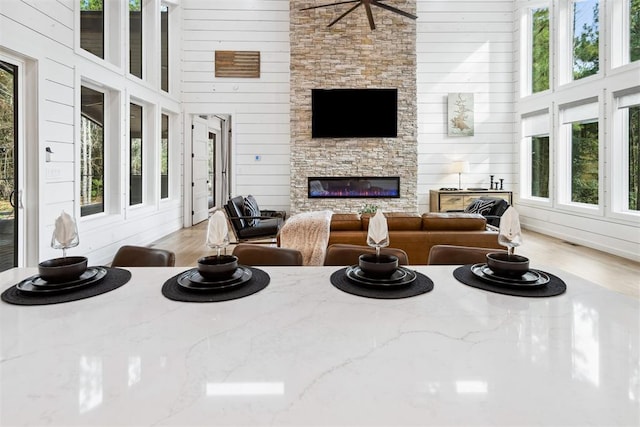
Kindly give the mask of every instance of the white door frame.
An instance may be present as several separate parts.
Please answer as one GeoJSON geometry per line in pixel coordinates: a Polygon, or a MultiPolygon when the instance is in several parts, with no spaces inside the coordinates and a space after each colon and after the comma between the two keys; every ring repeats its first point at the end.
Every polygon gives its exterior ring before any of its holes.
{"type": "Polygon", "coordinates": [[[17,67],[17,73],[18,85],[17,89],[18,103],[18,119],[16,124],[17,134],[17,176],[16,219],[18,223],[17,238],[17,263],[19,268],[38,264],[39,258],[39,230],[38,223],[39,189],[43,181],[39,175],[39,149],[27,149],[31,147],[38,147],[37,94],[38,81],[36,64],[24,58],[13,55],[6,51],[0,50],[0,60],[17,67]],[[34,89],[26,92],[26,86],[34,89]]]}
{"type": "Polygon", "coordinates": [[[211,154],[208,149],[209,141],[210,127],[209,120],[195,116],[192,119],[192,126],[191,130],[192,134],[191,165],[191,182],[190,189],[192,206],[191,219],[191,225],[197,224],[207,219],[209,210],[208,203],[210,195],[208,190],[209,164],[211,154]]]}
{"type": "Polygon", "coordinates": [[[231,151],[230,128],[231,115],[227,114],[210,114],[204,115],[185,112],[183,117],[184,123],[184,143],[183,186],[184,190],[183,195],[183,227],[187,228],[192,226],[192,218],[193,202],[191,194],[191,182],[193,170],[192,159],[191,155],[193,144],[192,129],[194,118],[208,117],[208,131],[217,134],[216,148],[218,155],[216,159],[216,186],[217,184],[215,206],[221,208],[227,200],[231,181],[230,177],[231,163],[230,151],[231,151]],[[227,156],[226,165],[223,167],[223,156],[227,156]],[[223,180],[227,181],[226,185],[223,185],[223,180]],[[223,171],[227,172],[223,176],[223,171]]]}

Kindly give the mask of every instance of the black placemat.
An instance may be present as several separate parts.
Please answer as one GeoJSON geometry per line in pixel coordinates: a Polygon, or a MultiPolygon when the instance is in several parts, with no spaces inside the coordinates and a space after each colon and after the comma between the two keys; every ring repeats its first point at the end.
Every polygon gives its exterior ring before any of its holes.
{"type": "Polygon", "coordinates": [[[354,295],[371,298],[382,299],[397,299],[410,297],[431,291],[434,286],[433,281],[422,273],[416,272],[416,280],[410,284],[402,286],[385,288],[381,287],[369,287],[365,285],[355,283],[348,279],[346,275],[346,267],[332,273],[330,280],[335,287],[343,291],[354,295]]]}
{"type": "Polygon", "coordinates": [[[244,284],[227,290],[214,291],[191,291],[179,285],[177,281],[180,276],[186,272],[183,272],[167,280],[162,287],[162,293],[166,298],[177,301],[188,302],[218,302],[236,299],[248,296],[266,288],[270,281],[270,276],[262,270],[252,267],[248,267],[252,273],[251,279],[244,284]]]}
{"type": "Polygon", "coordinates": [[[541,286],[529,288],[530,287],[513,287],[490,283],[479,278],[471,271],[472,264],[468,264],[455,269],[453,273],[454,277],[463,284],[485,290],[493,292],[507,295],[529,297],[547,297],[559,295],[566,291],[566,284],[561,279],[554,275],[546,272],[542,272],[550,277],[550,282],[541,286]]]}
{"type": "Polygon", "coordinates": [[[104,267],[107,271],[106,276],[101,280],[93,285],[54,293],[44,293],[40,294],[23,292],[17,289],[15,284],[1,294],[1,299],[7,303],[21,305],[41,305],[63,303],[88,298],[114,290],[127,283],[131,277],[131,272],[127,270],[116,268],[104,267]]]}

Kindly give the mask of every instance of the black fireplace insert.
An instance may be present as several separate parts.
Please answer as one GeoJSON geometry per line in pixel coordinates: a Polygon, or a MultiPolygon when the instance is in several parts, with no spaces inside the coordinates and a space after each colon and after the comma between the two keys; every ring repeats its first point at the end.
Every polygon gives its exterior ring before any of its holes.
{"type": "Polygon", "coordinates": [[[308,177],[308,198],[400,198],[400,177],[308,177]]]}

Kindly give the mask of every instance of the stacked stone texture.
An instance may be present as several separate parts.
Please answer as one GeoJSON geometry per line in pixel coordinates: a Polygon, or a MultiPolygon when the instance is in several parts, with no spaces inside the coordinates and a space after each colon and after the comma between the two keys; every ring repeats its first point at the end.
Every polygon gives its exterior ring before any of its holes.
{"type": "MultiPolygon", "coordinates": [[[[327,209],[337,212],[356,212],[366,204],[375,204],[385,211],[417,212],[417,113],[416,90],[416,21],[372,6],[376,29],[370,30],[364,7],[360,7],[328,29],[328,24],[349,8],[352,4],[303,11],[299,9],[322,4],[311,0],[291,0],[290,5],[291,89],[291,212],[295,213],[327,209]],[[398,138],[311,138],[311,91],[315,88],[398,88],[398,138]],[[355,177],[360,176],[400,176],[400,198],[326,198],[309,199],[307,177],[355,177]]],[[[393,6],[414,14],[416,10],[415,0],[394,2],[393,6]]]]}

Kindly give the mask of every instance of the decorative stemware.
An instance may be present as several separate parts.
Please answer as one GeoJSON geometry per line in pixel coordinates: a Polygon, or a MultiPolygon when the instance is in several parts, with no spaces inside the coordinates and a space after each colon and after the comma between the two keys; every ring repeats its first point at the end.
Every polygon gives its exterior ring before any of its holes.
{"type": "Polygon", "coordinates": [[[229,245],[229,234],[225,216],[221,211],[216,211],[209,219],[207,232],[206,245],[211,248],[216,250],[217,258],[219,260],[222,253],[222,249],[229,245]]]}
{"type": "Polygon", "coordinates": [[[66,250],[78,246],[79,242],[79,238],[76,221],[63,211],[61,215],[56,220],[55,228],[52,236],[51,245],[52,249],[62,249],[63,253],[63,258],[66,258],[66,250]]]}
{"type": "Polygon", "coordinates": [[[380,249],[389,245],[388,226],[385,218],[381,210],[378,209],[373,217],[370,218],[367,236],[367,245],[376,248],[376,258],[379,259],[380,255],[380,249]]]}
{"type": "Polygon", "coordinates": [[[514,253],[515,251],[515,247],[520,246],[521,242],[521,238],[519,234],[512,239],[508,239],[507,237],[502,234],[498,234],[498,243],[503,246],[507,247],[507,252],[510,258],[514,253]]]}
{"type": "Polygon", "coordinates": [[[386,247],[389,245],[389,241],[388,237],[382,240],[377,242],[373,240],[369,235],[367,238],[367,245],[375,248],[376,252],[376,257],[379,258],[380,256],[380,251],[382,247],[386,247]]]}

